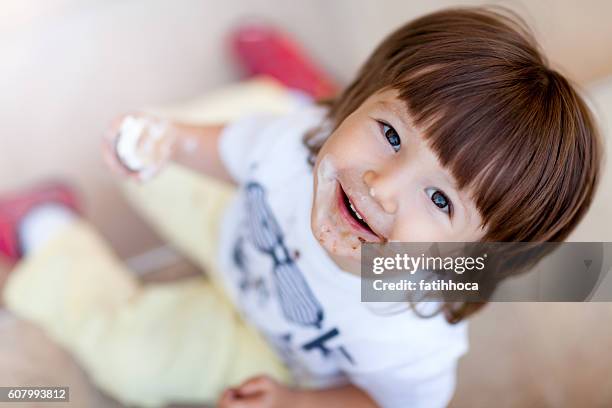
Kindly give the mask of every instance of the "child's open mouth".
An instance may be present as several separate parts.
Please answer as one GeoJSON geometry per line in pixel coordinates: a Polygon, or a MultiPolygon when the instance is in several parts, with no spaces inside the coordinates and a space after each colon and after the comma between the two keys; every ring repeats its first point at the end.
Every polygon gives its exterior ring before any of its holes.
{"type": "Polygon", "coordinates": [[[364,216],[359,212],[357,208],[344,191],[340,183],[338,183],[338,206],[342,217],[358,234],[364,241],[371,242],[382,242],[381,238],[376,234],[368,224],[364,216]]]}

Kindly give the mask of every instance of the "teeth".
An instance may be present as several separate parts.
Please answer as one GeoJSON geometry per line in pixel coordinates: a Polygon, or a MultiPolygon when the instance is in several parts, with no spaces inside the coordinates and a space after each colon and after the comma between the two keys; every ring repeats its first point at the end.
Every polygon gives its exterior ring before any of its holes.
{"type": "Polygon", "coordinates": [[[351,202],[349,200],[349,203],[350,207],[357,217],[358,219],[363,220],[362,216],[359,214],[351,202]]]}

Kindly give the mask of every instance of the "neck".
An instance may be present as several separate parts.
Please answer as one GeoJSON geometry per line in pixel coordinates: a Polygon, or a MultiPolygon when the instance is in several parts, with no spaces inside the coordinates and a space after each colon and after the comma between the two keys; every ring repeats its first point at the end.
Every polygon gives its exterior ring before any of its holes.
{"type": "Polygon", "coordinates": [[[334,263],[341,269],[346,272],[357,276],[361,276],[361,264],[360,260],[356,260],[352,258],[348,257],[340,256],[326,251],[334,263]]]}

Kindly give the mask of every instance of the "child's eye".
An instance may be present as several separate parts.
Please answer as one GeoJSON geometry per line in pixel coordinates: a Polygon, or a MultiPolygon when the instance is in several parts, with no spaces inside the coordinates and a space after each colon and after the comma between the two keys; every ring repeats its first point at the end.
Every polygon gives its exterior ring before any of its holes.
{"type": "Polygon", "coordinates": [[[426,192],[430,198],[433,204],[437,207],[442,211],[446,213],[450,216],[452,209],[452,203],[443,192],[435,188],[427,188],[426,192]]]}
{"type": "Polygon", "coordinates": [[[381,124],[384,135],[387,139],[389,143],[393,148],[395,152],[399,152],[401,145],[401,141],[399,136],[395,129],[389,125],[383,122],[378,122],[381,124]]]}

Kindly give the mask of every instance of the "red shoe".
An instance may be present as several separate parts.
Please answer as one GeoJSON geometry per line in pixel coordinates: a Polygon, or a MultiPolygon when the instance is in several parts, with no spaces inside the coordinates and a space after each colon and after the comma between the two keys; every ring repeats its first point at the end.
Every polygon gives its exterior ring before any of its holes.
{"type": "Polygon", "coordinates": [[[270,26],[251,24],[239,28],[231,34],[231,46],[239,61],[250,76],[262,74],[273,77],[288,87],[301,90],[316,99],[330,97],[336,94],[337,88],[333,80],[320,69],[316,65],[295,42],[286,35],[276,30],[270,26]]]}
{"type": "Polygon", "coordinates": [[[48,182],[36,186],[23,192],[2,196],[0,196],[0,251],[10,262],[15,262],[21,258],[22,254],[22,250],[19,239],[18,230],[20,224],[25,215],[34,207],[41,204],[52,203],[56,203],[64,205],[77,213],[80,213],[77,197],[74,191],[66,184],[59,182],[48,182]]]}

